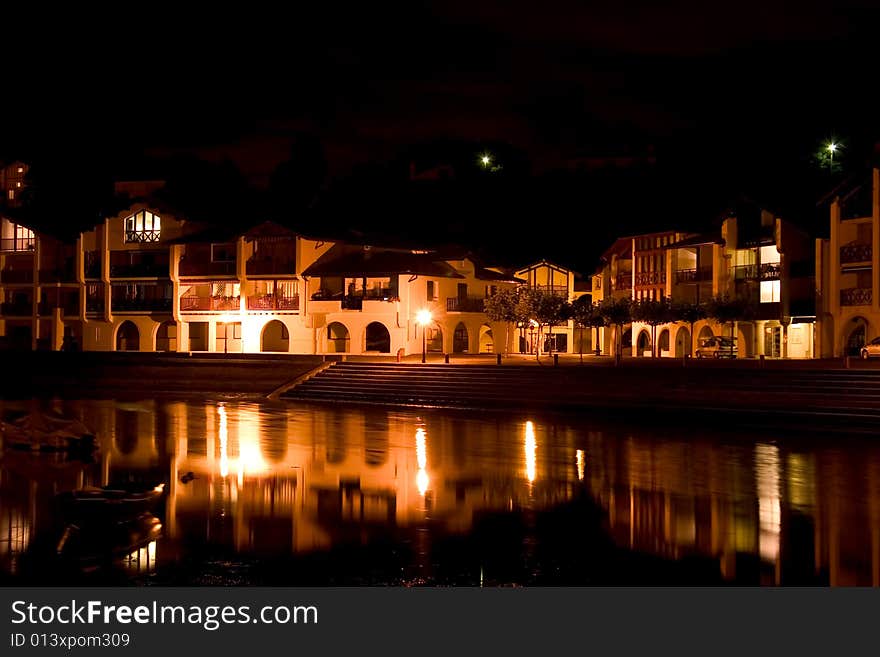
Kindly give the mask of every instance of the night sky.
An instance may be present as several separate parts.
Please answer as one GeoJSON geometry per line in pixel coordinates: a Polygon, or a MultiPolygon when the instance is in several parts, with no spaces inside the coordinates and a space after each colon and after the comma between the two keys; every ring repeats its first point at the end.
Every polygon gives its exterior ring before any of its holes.
{"type": "MultiPolygon", "coordinates": [[[[512,256],[553,256],[587,269],[612,236],[650,228],[689,227],[709,220],[740,193],[754,197],[809,227],[815,199],[835,181],[810,160],[822,143],[832,136],[846,144],[841,159],[849,171],[863,166],[880,134],[876,103],[878,94],[877,13],[873,2],[821,3],[633,3],[589,9],[574,0],[550,3],[493,0],[480,2],[362,3],[305,10],[293,3],[289,18],[252,8],[184,15],[155,6],[127,15],[33,17],[10,12],[4,30],[6,65],[0,156],[67,163],[80,172],[120,175],[143,158],[187,154],[217,162],[231,159],[253,186],[266,187],[273,171],[299,147],[298,171],[325,160],[320,219],[375,230],[378,207],[353,206],[342,190],[372,188],[362,199],[381,204],[390,224],[412,226],[419,200],[410,198],[404,208],[381,201],[395,188],[376,183],[399,175],[407,162],[455,161],[462,183],[447,197],[463,205],[447,223],[469,225],[477,217],[502,216],[523,224],[551,226],[553,235],[540,235],[512,256]],[[571,174],[576,158],[634,155],[648,163],[623,171],[571,174]],[[479,171],[464,171],[482,148],[499,153],[507,168],[481,193],[479,171]],[[553,248],[561,230],[572,229],[578,247],[553,248]]],[[[455,240],[460,234],[442,230],[443,216],[431,216],[433,238],[455,240]]]]}

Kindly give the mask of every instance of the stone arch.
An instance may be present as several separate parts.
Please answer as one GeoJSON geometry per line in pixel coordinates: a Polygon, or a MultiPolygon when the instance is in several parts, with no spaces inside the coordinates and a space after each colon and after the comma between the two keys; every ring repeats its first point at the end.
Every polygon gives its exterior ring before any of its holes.
{"type": "Polygon", "coordinates": [[[467,353],[469,350],[469,338],[467,328],[463,322],[459,322],[456,326],[453,333],[453,353],[467,353]]]}
{"type": "Polygon", "coordinates": [[[869,322],[863,316],[854,316],[844,324],[841,332],[843,355],[855,356],[859,356],[861,348],[867,341],[869,326],[869,322]]]}
{"type": "Polygon", "coordinates": [[[270,320],[263,328],[261,334],[261,351],[266,352],[289,352],[289,332],[285,324],[278,320],[270,320]]]}
{"type": "Polygon", "coordinates": [[[667,352],[670,350],[670,332],[668,328],[663,328],[660,333],[658,337],[658,356],[661,356],[664,351],[667,352]]]}
{"type": "Polygon", "coordinates": [[[126,320],[118,327],[115,339],[115,345],[116,351],[140,351],[140,337],[138,328],[132,321],[126,320]]]}
{"type": "Polygon", "coordinates": [[[174,352],[178,351],[177,323],[169,320],[161,323],[156,327],[154,343],[156,352],[174,352]]]}
{"type": "Polygon", "coordinates": [[[680,358],[686,355],[691,355],[692,349],[692,343],[690,331],[687,327],[680,327],[676,333],[675,344],[675,356],[680,358]]]}
{"type": "Polygon", "coordinates": [[[637,339],[636,348],[636,355],[640,357],[647,351],[651,349],[651,342],[649,333],[646,329],[642,329],[639,334],[637,339]]]}
{"type": "Polygon", "coordinates": [[[327,340],[326,351],[330,353],[346,353],[350,351],[350,334],[348,328],[340,322],[331,322],[327,327],[327,340]]]}
{"type": "Polygon", "coordinates": [[[391,340],[390,333],[386,326],[380,322],[372,322],[366,326],[365,335],[365,347],[364,351],[370,352],[391,353],[391,340]]]}
{"type": "Polygon", "coordinates": [[[714,334],[710,326],[706,323],[701,329],[698,335],[700,343],[702,340],[714,337],[714,334]]]}
{"type": "Polygon", "coordinates": [[[479,347],[479,353],[493,353],[495,349],[494,344],[494,337],[492,329],[488,324],[482,324],[479,329],[478,341],[479,347]]]}

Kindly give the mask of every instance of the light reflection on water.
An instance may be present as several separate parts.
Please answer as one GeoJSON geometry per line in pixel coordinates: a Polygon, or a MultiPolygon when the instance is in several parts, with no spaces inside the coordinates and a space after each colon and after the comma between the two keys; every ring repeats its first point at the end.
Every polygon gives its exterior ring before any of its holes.
{"type": "MultiPolygon", "coordinates": [[[[698,432],[607,429],[569,418],[550,421],[502,416],[466,417],[461,414],[238,403],[65,401],[62,408],[95,428],[101,448],[96,463],[80,464],[4,451],[0,463],[0,570],[14,576],[34,537],[51,522],[51,498],[60,491],[129,478],[168,481],[161,538],[136,547],[121,560],[131,575],[150,576],[187,559],[191,551],[205,549],[252,557],[314,554],[351,542],[364,546],[389,534],[413,548],[412,581],[428,581],[444,557],[431,547],[449,537],[469,537],[489,513],[526,512],[525,534],[500,548],[540,569],[542,560],[551,562],[536,516],[588,495],[603,511],[602,529],[621,548],[674,561],[696,556],[710,562],[723,579],[736,582],[880,585],[880,448],[867,441],[810,438],[707,436],[698,432]]],[[[482,582],[484,562],[474,569],[474,583],[482,582]]],[[[0,409],[21,408],[5,401],[0,409]]]]}

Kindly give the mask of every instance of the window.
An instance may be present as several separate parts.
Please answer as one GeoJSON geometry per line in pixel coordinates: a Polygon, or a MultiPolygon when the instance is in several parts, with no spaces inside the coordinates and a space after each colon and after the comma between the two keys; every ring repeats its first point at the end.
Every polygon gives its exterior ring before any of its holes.
{"type": "Polygon", "coordinates": [[[24,171],[23,167],[18,167],[16,172],[20,174],[24,172],[24,171]]]}
{"type": "Polygon", "coordinates": [[[20,181],[15,183],[17,188],[21,188],[22,185],[20,181]]]}
{"type": "Polygon", "coordinates": [[[779,279],[774,281],[761,281],[760,286],[760,303],[780,302],[780,283],[779,279]]]}
{"type": "Polygon", "coordinates": [[[760,249],[760,261],[762,264],[771,263],[780,263],[780,254],[775,245],[771,245],[769,246],[762,246],[760,249]]]}
{"type": "Polygon", "coordinates": [[[14,200],[15,196],[15,192],[14,189],[9,189],[8,192],[8,199],[10,200],[14,200]]]}
{"type": "Polygon", "coordinates": [[[160,217],[148,211],[141,211],[125,219],[125,242],[132,243],[158,242],[160,237],[160,217]]]}

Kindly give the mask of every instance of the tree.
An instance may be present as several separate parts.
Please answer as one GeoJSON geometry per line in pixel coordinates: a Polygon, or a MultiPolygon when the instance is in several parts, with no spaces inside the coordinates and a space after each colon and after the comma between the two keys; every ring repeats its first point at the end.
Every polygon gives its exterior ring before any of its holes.
{"type": "Polygon", "coordinates": [[[615,342],[614,347],[616,364],[619,364],[622,356],[622,333],[624,325],[632,321],[632,301],[628,298],[615,299],[609,298],[602,301],[598,308],[606,326],[613,326],[617,329],[615,332],[615,342]]]}
{"type": "Polygon", "coordinates": [[[706,305],[706,312],[707,316],[712,318],[723,325],[729,322],[730,328],[731,338],[735,338],[735,325],[737,321],[743,320],[747,320],[754,316],[754,304],[748,297],[731,297],[727,294],[722,297],[717,297],[710,300],[706,305]]]}
{"type": "Polygon", "coordinates": [[[670,322],[672,318],[670,302],[666,298],[659,300],[643,299],[632,305],[632,316],[634,320],[648,324],[651,328],[652,350],[652,357],[657,357],[656,334],[657,326],[670,322]]]}
{"type": "Polygon", "coordinates": [[[588,295],[582,295],[576,299],[571,305],[571,316],[580,330],[581,339],[580,342],[580,356],[581,364],[583,361],[583,329],[595,327],[597,331],[596,340],[596,344],[598,347],[598,327],[604,325],[604,321],[599,311],[597,306],[592,303],[592,298],[588,295]]]}
{"type": "Polygon", "coordinates": [[[511,323],[515,323],[519,321],[517,310],[520,288],[501,288],[484,300],[484,311],[490,320],[494,322],[503,322],[505,325],[505,335],[504,348],[506,349],[509,342],[509,327],[511,323]]]}
{"type": "Polygon", "coordinates": [[[704,305],[696,303],[686,302],[674,303],[671,312],[676,321],[681,321],[689,324],[690,336],[690,353],[694,354],[694,329],[695,323],[706,317],[706,309],[704,305]]]}
{"type": "Polygon", "coordinates": [[[537,307],[536,319],[539,325],[539,340],[537,352],[540,352],[540,345],[541,327],[546,325],[549,329],[549,334],[550,354],[552,355],[554,344],[552,339],[553,331],[553,326],[563,321],[567,320],[570,315],[570,305],[565,298],[559,295],[538,290],[539,294],[539,299],[537,307]]]}

